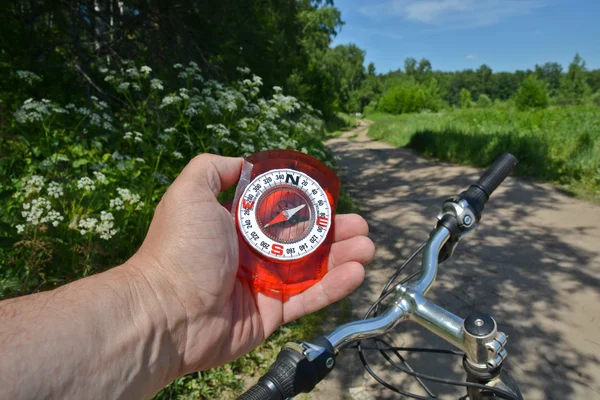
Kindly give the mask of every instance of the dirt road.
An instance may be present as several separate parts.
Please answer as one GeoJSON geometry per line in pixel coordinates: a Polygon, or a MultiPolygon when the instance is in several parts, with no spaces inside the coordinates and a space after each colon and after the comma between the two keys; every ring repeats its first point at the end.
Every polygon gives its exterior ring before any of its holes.
{"type": "MultiPolygon", "coordinates": [[[[600,399],[600,207],[563,195],[550,186],[522,179],[509,178],[488,203],[480,227],[463,240],[452,259],[441,265],[436,283],[428,295],[432,300],[463,318],[475,310],[490,313],[498,322],[500,329],[508,334],[509,367],[521,386],[526,399],[600,399]]],[[[426,238],[444,197],[459,193],[479,176],[481,170],[427,160],[406,149],[397,149],[366,137],[368,127],[363,126],[327,143],[340,159],[343,181],[361,207],[361,212],[370,224],[370,235],[377,247],[376,260],[368,267],[365,283],[350,297],[353,317],[360,318],[395,268],[426,238]]],[[[337,369],[310,397],[314,399],[387,399],[402,397],[384,389],[365,374],[355,352],[340,355],[337,369]]],[[[411,355],[407,358],[415,370],[457,379],[463,378],[460,359],[450,356],[411,355]]],[[[449,346],[410,322],[400,325],[391,335],[396,345],[449,346]]],[[[404,388],[420,391],[412,379],[377,368],[382,374],[404,388]]],[[[456,398],[463,394],[463,390],[432,384],[432,389],[443,398],[456,398]]]]}

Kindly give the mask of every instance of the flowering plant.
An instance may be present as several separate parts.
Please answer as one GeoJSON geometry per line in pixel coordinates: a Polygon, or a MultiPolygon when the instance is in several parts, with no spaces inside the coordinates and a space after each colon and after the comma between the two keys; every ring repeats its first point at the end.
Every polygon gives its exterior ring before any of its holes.
{"type": "MultiPolygon", "coordinates": [[[[86,105],[62,104],[46,99],[27,98],[9,116],[9,139],[3,144],[9,155],[0,161],[0,171],[10,179],[0,187],[0,193],[10,194],[2,199],[1,220],[10,225],[1,238],[10,245],[0,248],[0,298],[63,283],[120,263],[133,253],[142,240],[152,215],[154,206],[188,160],[199,153],[208,152],[231,156],[241,156],[272,148],[294,149],[309,153],[329,163],[331,159],[321,141],[322,123],[314,109],[285,94],[279,86],[265,91],[261,79],[243,68],[239,69],[240,79],[230,85],[204,78],[195,63],[173,65],[173,79],[154,77],[152,68],[125,61],[119,68],[99,68],[108,88],[103,100],[92,96],[86,105]]],[[[21,70],[18,77],[31,87],[43,78],[21,70]]]]}

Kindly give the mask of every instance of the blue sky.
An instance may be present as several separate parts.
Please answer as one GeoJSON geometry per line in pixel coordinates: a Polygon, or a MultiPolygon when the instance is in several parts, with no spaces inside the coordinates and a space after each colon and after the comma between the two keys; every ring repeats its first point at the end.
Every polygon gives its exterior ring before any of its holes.
{"type": "Polygon", "coordinates": [[[485,63],[495,71],[511,71],[530,68],[548,61],[556,61],[566,67],[577,51],[581,54],[590,69],[600,68],[600,0],[335,0],[335,6],[341,10],[345,24],[332,45],[345,44],[351,42],[366,50],[366,63],[373,61],[378,72],[385,72],[402,67],[404,59],[409,56],[429,59],[436,70],[460,70],[466,68],[476,68],[485,63]]]}

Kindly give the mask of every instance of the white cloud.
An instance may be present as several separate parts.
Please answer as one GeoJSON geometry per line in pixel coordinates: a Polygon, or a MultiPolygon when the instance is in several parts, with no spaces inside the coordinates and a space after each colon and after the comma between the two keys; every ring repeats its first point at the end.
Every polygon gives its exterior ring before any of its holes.
{"type": "Polygon", "coordinates": [[[476,59],[479,57],[476,55],[468,55],[467,54],[466,59],[473,60],[471,59],[476,59]]]}
{"type": "Polygon", "coordinates": [[[510,16],[526,14],[544,6],[543,0],[388,0],[382,1],[380,0],[360,9],[360,12],[369,17],[395,17],[399,16],[407,20],[433,25],[442,25],[454,28],[492,25],[510,16]]]}

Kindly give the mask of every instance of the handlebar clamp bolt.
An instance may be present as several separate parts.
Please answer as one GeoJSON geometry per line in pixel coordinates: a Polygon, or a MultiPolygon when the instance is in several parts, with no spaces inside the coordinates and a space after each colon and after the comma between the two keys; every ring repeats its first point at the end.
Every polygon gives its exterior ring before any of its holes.
{"type": "Polygon", "coordinates": [[[326,366],[328,369],[332,369],[334,366],[335,362],[333,358],[331,357],[326,360],[326,366]]]}
{"type": "Polygon", "coordinates": [[[468,214],[464,216],[463,221],[464,225],[467,227],[471,225],[473,221],[473,218],[469,215],[468,214]]]}

